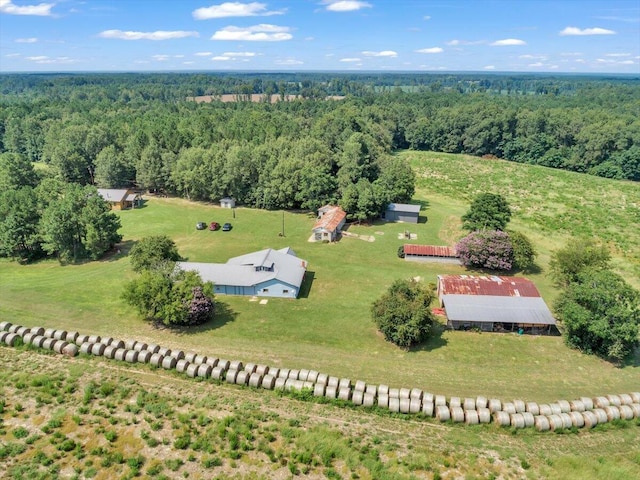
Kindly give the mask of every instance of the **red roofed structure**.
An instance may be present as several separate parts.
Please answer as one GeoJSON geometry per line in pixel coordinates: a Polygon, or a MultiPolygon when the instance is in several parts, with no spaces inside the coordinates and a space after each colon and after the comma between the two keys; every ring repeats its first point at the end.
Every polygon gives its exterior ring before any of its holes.
{"type": "Polygon", "coordinates": [[[534,284],[529,280],[523,277],[485,276],[461,275],[438,275],[438,293],[439,299],[444,295],[454,294],[457,295],[483,295],[500,296],[523,297],[540,297],[540,293],[534,284]]]}
{"type": "Polygon", "coordinates": [[[326,205],[318,209],[318,219],[313,227],[314,237],[315,241],[321,241],[325,240],[330,241],[335,241],[346,221],[346,212],[339,206],[326,205]]]}
{"type": "Polygon", "coordinates": [[[428,261],[446,263],[459,263],[459,258],[454,248],[447,246],[419,245],[413,244],[405,244],[403,248],[404,250],[405,260],[418,261],[428,261]]]}

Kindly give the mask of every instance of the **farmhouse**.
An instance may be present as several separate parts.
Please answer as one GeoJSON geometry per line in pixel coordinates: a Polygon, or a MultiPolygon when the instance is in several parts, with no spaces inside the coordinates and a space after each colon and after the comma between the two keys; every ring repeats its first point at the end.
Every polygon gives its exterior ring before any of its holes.
{"type": "Polygon", "coordinates": [[[454,329],[478,328],[484,331],[524,331],[532,333],[550,333],[555,330],[556,322],[536,287],[530,280],[520,277],[455,275],[439,276],[438,275],[438,297],[448,319],[448,326],[454,329]]]}
{"type": "Polygon", "coordinates": [[[220,200],[220,206],[223,208],[235,208],[236,203],[234,198],[226,197],[221,199],[220,200]]]}
{"type": "Polygon", "coordinates": [[[445,246],[422,245],[410,244],[405,244],[403,248],[405,259],[409,261],[446,263],[459,264],[459,257],[454,247],[445,246]]]}
{"type": "Polygon", "coordinates": [[[135,205],[140,201],[140,197],[130,189],[98,189],[98,193],[103,199],[111,204],[112,208],[120,210],[128,208],[135,208],[135,205]]]}
{"type": "Polygon", "coordinates": [[[419,205],[404,204],[396,203],[390,203],[384,213],[382,218],[390,222],[395,222],[418,223],[420,209],[419,205]]]}
{"type": "Polygon", "coordinates": [[[346,212],[339,206],[326,205],[318,209],[318,219],[313,227],[314,241],[322,241],[324,240],[333,241],[337,239],[346,220],[346,212]]]}
{"type": "Polygon", "coordinates": [[[225,264],[210,263],[178,262],[177,266],[183,270],[198,272],[203,280],[213,282],[215,294],[240,295],[287,298],[297,298],[306,270],[307,262],[297,257],[294,251],[287,247],[279,250],[269,248],[230,259],[225,264]]]}

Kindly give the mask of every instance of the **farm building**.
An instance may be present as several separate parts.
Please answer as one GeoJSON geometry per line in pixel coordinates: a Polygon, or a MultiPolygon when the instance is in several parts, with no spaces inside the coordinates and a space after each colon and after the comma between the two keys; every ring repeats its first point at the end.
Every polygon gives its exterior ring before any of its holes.
{"type": "Polygon", "coordinates": [[[111,204],[112,208],[120,210],[128,208],[135,208],[136,204],[140,201],[140,197],[130,189],[98,189],[99,195],[106,201],[111,204]]]}
{"type": "Polygon", "coordinates": [[[223,208],[235,208],[235,203],[236,205],[235,199],[227,197],[220,199],[220,206],[223,208]]]}
{"type": "Polygon", "coordinates": [[[294,251],[287,247],[279,250],[269,248],[230,259],[225,264],[210,263],[178,262],[177,266],[183,270],[198,272],[204,281],[214,282],[214,293],[219,294],[290,298],[297,298],[306,270],[307,262],[297,257],[294,251]]]}
{"type": "Polygon", "coordinates": [[[396,203],[390,203],[384,213],[382,218],[390,222],[395,222],[418,223],[420,209],[419,205],[404,204],[396,203]]]}
{"type": "Polygon", "coordinates": [[[346,220],[346,212],[339,206],[326,205],[318,209],[318,217],[316,222],[313,227],[314,241],[322,241],[324,240],[333,241],[337,239],[346,220]]]}
{"type": "Polygon", "coordinates": [[[458,264],[460,263],[458,254],[453,247],[445,246],[422,245],[410,244],[405,244],[403,248],[405,260],[412,261],[448,263],[458,264]]]}
{"type": "Polygon", "coordinates": [[[448,326],[454,329],[478,328],[484,331],[523,331],[531,333],[550,333],[556,331],[556,322],[536,287],[529,279],[519,277],[453,275],[438,276],[438,297],[448,319],[448,326]]]}

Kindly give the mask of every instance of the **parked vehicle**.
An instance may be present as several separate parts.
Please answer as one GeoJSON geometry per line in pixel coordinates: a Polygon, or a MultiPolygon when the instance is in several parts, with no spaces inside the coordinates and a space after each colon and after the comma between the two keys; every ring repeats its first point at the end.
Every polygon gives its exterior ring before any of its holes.
{"type": "Polygon", "coordinates": [[[211,222],[209,226],[209,230],[211,231],[215,231],[219,229],[220,227],[220,225],[216,222],[211,222]]]}
{"type": "Polygon", "coordinates": [[[231,223],[225,223],[222,227],[222,231],[229,231],[233,228],[232,227],[231,223]]]}
{"type": "Polygon", "coordinates": [[[207,226],[205,222],[198,222],[196,225],[196,229],[198,230],[202,230],[206,229],[207,226]]]}

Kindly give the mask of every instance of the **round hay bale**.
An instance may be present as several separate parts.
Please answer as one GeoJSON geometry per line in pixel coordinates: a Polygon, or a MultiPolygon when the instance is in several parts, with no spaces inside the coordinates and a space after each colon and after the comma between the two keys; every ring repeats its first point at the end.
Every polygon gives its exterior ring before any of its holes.
{"type": "Polygon", "coordinates": [[[525,427],[525,423],[523,415],[520,413],[514,413],[510,414],[510,421],[511,425],[515,428],[523,428],[525,427]]]}
{"type": "Polygon", "coordinates": [[[563,422],[564,426],[564,428],[570,428],[573,426],[573,422],[570,415],[567,413],[564,412],[559,415],[563,422]]]}
{"type": "Polygon", "coordinates": [[[351,380],[347,378],[341,378],[338,385],[339,389],[341,389],[345,388],[350,389],[351,387],[351,380]]]}
{"type": "MultiPolygon", "coordinates": [[[[32,343],[33,338],[37,336],[33,333],[28,333],[23,336],[23,343],[27,345],[31,345],[32,343]]],[[[0,333],[5,334],[9,332],[7,332],[0,332],[0,333]]],[[[0,342],[1,343],[2,343],[1,339],[0,342]]]]}
{"type": "Polygon", "coordinates": [[[410,389],[406,388],[401,388],[399,391],[399,398],[404,399],[409,399],[410,397],[410,389]]]}
{"type": "Polygon", "coordinates": [[[55,330],[53,337],[54,338],[57,340],[62,340],[66,341],[67,339],[67,333],[69,333],[65,330],[55,330]]]}
{"type": "Polygon", "coordinates": [[[247,385],[250,375],[247,371],[243,370],[239,371],[236,377],[236,384],[241,385],[247,385]]]}
{"type": "Polygon", "coordinates": [[[488,400],[486,397],[482,396],[478,396],[476,399],[476,409],[483,408],[487,408],[488,406],[488,400]]]}
{"type": "Polygon", "coordinates": [[[99,343],[101,343],[107,346],[111,345],[111,343],[115,340],[111,337],[102,337],[99,343]]]}
{"type": "MultiPolygon", "coordinates": [[[[8,332],[9,333],[13,333],[15,334],[21,327],[22,329],[22,325],[17,324],[13,324],[9,327],[8,332]]],[[[54,330],[52,329],[51,329],[52,331],[54,330]]]]}
{"type": "Polygon", "coordinates": [[[253,363],[247,363],[244,367],[244,371],[248,372],[250,375],[256,372],[257,365],[253,363]]]}
{"type": "Polygon", "coordinates": [[[501,401],[498,399],[490,399],[488,405],[489,410],[493,413],[499,411],[501,411],[502,407],[501,401]]]}
{"type": "Polygon", "coordinates": [[[597,408],[603,408],[609,406],[610,404],[609,400],[605,397],[599,396],[601,397],[595,397],[593,400],[594,406],[597,408]]]}
{"type": "Polygon", "coordinates": [[[438,405],[437,407],[436,405],[436,410],[435,415],[436,419],[442,422],[448,421],[451,418],[449,408],[445,405],[438,405]]]}
{"type": "Polygon", "coordinates": [[[116,349],[116,351],[114,355],[114,359],[118,361],[125,361],[126,353],[130,351],[124,348],[118,348],[120,349],[116,349]]]}
{"type": "Polygon", "coordinates": [[[133,350],[137,342],[137,341],[132,339],[128,339],[125,343],[125,349],[129,350],[133,350]]]}
{"type": "Polygon", "coordinates": [[[549,406],[551,410],[552,414],[559,415],[559,414],[563,413],[562,410],[561,406],[557,403],[550,403],[549,406]]]}
{"type": "Polygon", "coordinates": [[[572,411],[568,414],[571,418],[572,422],[572,426],[579,428],[582,428],[584,425],[584,418],[581,412],[573,411],[572,411]]]}
{"type": "Polygon", "coordinates": [[[339,378],[333,376],[329,376],[328,378],[327,385],[328,386],[337,388],[339,385],[339,378]]]}
{"type": "Polygon", "coordinates": [[[429,402],[434,403],[435,399],[435,396],[431,393],[427,392],[423,392],[422,398],[423,402],[429,402]]]}
{"type": "Polygon", "coordinates": [[[338,399],[345,401],[349,401],[351,398],[351,389],[347,387],[342,387],[344,388],[339,388],[338,393],[338,399]]]}
{"type": "Polygon", "coordinates": [[[513,414],[517,413],[516,410],[515,405],[511,402],[504,402],[502,405],[502,411],[503,411],[509,414],[513,414]]]}
{"type": "MultiPolygon", "coordinates": [[[[49,350],[53,350],[53,348],[58,341],[53,338],[48,338],[46,337],[41,347],[49,350]]],[[[11,334],[14,335],[17,337],[17,334],[11,334]]],[[[7,339],[5,339],[5,342],[7,342],[7,339]]]]}
{"type": "Polygon", "coordinates": [[[298,369],[290,369],[289,372],[288,378],[291,379],[296,380],[298,379],[299,371],[298,369]]]}
{"type": "Polygon", "coordinates": [[[75,357],[78,353],[78,349],[77,345],[70,343],[66,345],[62,351],[63,354],[70,357],[75,357]]]}
{"type": "Polygon", "coordinates": [[[215,381],[220,381],[223,379],[225,371],[219,366],[217,366],[212,369],[211,374],[211,379],[215,381]]]}
{"type": "Polygon", "coordinates": [[[292,390],[301,391],[304,387],[304,382],[300,380],[292,379],[288,379],[287,382],[289,386],[288,389],[292,390]]]}
{"type": "Polygon", "coordinates": [[[560,406],[561,413],[569,413],[571,410],[570,404],[568,401],[564,400],[559,400],[555,403],[560,406]]]}
{"type": "Polygon", "coordinates": [[[309,381],[316,384],[319,374],[318,372],[314,370],[310,370],[308,374],[307,381],[309,381]]]}
{"type": "Polygon", "coordinates": [[[513,404],[517,413],[521,413],[526,411],[526,405],[524,401],[516,399],[517,400],[513,400],[513,404]]]}
{"type": "Polygon", "coordinates": [[[230,369],[226,371],[225,380],[228,383],[235,383],[237,377],[238,371],[234,369],[230,369]]]}
{"type": "Polygon", "coordinates": [[[303,381],[303,389],[312,390],[313,390],[315,384],[312,382],[307,381],[303,381]]]}
{"type": "Polygon", "coordinates": [[[464,414],[464,410],[460,407],[455,406],[449,408],[450,412],[451,420],[454,422],[459,423],[464,422],[465,415],[464,414]]]}
{"type": "Polygon", "coordinates": [[[252,387],[257,388],[262,384],[263,379],[263,375],[259,373],[255,372],[250,375],[248,384],[252,387]]]}
{"type": "Polygon", "coordinates": [[[638,404],[640,404],[640,392],[631,392],[629,395],[631,396],[633,403],[638,404]]]}
{"type": "Polygon", "coordinates": [[[80,347],[80,353],[84,354],[88,354],[90,353],[93,346],[93,344],[89,342],[84,342],[80,347]]]}
{"type": "Polygon", "coordinates": [[[540,414],[540,409],[537,403],[533,402],[527,402],[526,405],[526,412],[528,412],[535,416],[540,414]]]}
{"type": "Polygon", "coordinates": [[[631,395],[627,394],[619,394],[620,401],[622,405],[629,405],[633,403],[634,403],[632,398],[631,395]]]}
{"type": "Polygon", "coordinates": [[[93,335],[89,336],[88,342],[93,343],[98,343],[101,341],[101,337],[98,335],[93,335]]]}
{"type": "Polygon", "coordinates": [[[373,384],[367,384],[365,391],[366,394],[376,397],[378,392],[377,390],[377,386],[373,384]]]}
{"type": "Polygon", "coordinates": [[[184,351],[180,350],[173,350],[170,355],[179,361],[180,360],[185,359],[185,355],[184,351]]]}
{"type": "Polygon", "coordinates": [[[327,384],[328,382],[328,375],[323,373],[319,373],[317,379],[316,378],[316,383],[327,384]]]}
{"type": "Polygon", "coordinates": [[[275,385],[276,379],[277,378],[272,375],[268,374],[263,377],[261,384],[262,388],[271,390],[273,389],[275,385]]]}
{"type": "Polygon", "coordinates": [[[534,415],[530,412],[522,412],[521,414],[523,417],[525,425],[525,427],[532,427],[534,424],[534,415]]]}
{"type": "Polygon", "coordinates": [[[354,391],[357,392],[364,392],[366,389],[366,382],[359,380],[357,380],[354,387],[354,391]]]}
{"type": "Polygon", "coordinates": [[[324,384],[320,383],[316,383],[314,387],[314,396],[316,396],[320,397],[325,395],[325,390],[326,386],[324,384]]]}
{"type": "Polygon", "coordinates": [[[618,407],[613,405],[603,408],[607,416],[608,421],[612,421],[615,420],[620,419],[620,411],[618,407]]]}
{"type": "Polygon", "coordinates": [[[618,409],[620,414],[620,418],[624,420],[630,420],[634,418],[634,412],[629,405],[624,404],[618,407],[618,409]]]}
{"type": "Polygon", "coordinates": [[[309,370],[305,369],[301,369],[299,372],[298,379],[304,382],[308,380],[309,372],[309,370]]]}
{"type": "Polygon", "coordinates": [[[172,350],[166,347],[161,347],[158,351],[159,354],[165,357],[168,356],[172,355],[172,350]]]}
{"type": "Polygon", "coordinates": [[[381,385],[378,386],[378,394],[389,395],[389,386],[381,384],[381,385]]]}
{"type": "Polygon", "coordinates": [[[199,364],[196,364],[190,363],[186,371],[187,376],[192,377],[190,378],[195,378],[199,364]]]}
{"type": "Polygon", "coordinates": [[[390,388],[388,394],[389,397],[392,398],[399,398],[400,390],[397,388],[390,388]]]}
{"type": "Polygon", "coordinates": [[[213,367],[205,363],[203,364],[199,364],[196,372],[196,376],[202,378],[206,378],[210,377],[213,367]]]}
{"type": "Polygon", "coordinates": [[[585,412],[580,412],[583,418],[583,423],[585,428],[589,428],[589,429],[594,427],[598,424],[598,420],[596,415],[591,411],[583,411],[585,412]]]}
{"type": "Polygon", "coordinates": [[[95,356],[102,356],[106,347],[104,344],[98,343],[94,343],[91,349],[91,354],[95,356]]]}
{"type": "Polygon", "coordinates": [[[431,417],[434,415],[435,406],[433,402],[425,402],[423,398],[422,402],[422,406],[421,411],[424,415],[431,417]]]}
{"type": "Polygon", "coordinates": [[[400,398],[398,397],[391,397],[390,395],[388,404],[388,408],[391,412],[398,413],[400,412],[400,398]]]}
{"type": "Polygon", "coordinates": [[[423,395],[423,391],[420,389],[416,388],[412,388],[410,391],[410,399],[416,399],[421,400],[423,395]]]}
{"type": "Polygon", "coordinates": [[[284,378],[285,379],[289,378],[289,372],[290,370],[285,368],[281,368],[277,376],[280,378],[284,378]]]}
{"type": "Polygon", "coordinates": [[[462,402],[460,397],[459,397],[453,396],[455,397],[451,397],[449,401],[449,407],[454,407],[461,408],[462,406],[462,402]]]}
{"type": "Polygon", "coordinates": [[[199,365],[204,364],[205,364],[207,360],[207,356],[198,354],[198,355],[195,356],[193,362],[191,362],[199,365]]]}
{"type": "Polygon", "coordinates": [[[410,413],[415,414],[420,412],[422,405],[422,400],[419,398],[410,398],[409,414],[410,413]]]}
{"type": "Polygon", "coordinates": [[[139,352],[137,360],[138,363],[149,363],[152,355],[154,355],[149,351],[147,350],[143,350],[139,352]]]}
{"type": "Polygon", "coordinates": [[[475,410],[476,408],[476,400],[473,398],[465,398],[463,402],[463,410],[475,410]]]}
{"type": "Polygon", "coordinates": [[[213,368],[217,366],[218,364],[219,359],[216,357],[208,357],[206,363],[207,364],[211,366],[213,368]]]}
{"type": "Polygon", "coordinates": [[[565,428],[564,423],[562,419],[559,414],[553,414],[547,417],[548,419],[550,430],[553,431],[559,430],[565,428]]]}
{"type": "MultiPolygon", "coordinates": [[[[46,339],[47,338],[41,335],[36,335],[36,336],[32,338],[31,343],[34,347],[41,348],[43,344],[46,339]]],[[[0,337],[0,343],[2,340],[1,335],[0,337]]],[[[4,333],[8,335],[8,332],[4,332],[4,333]]],[[[77,350],[76,353],[77,355],[77,350]]]]}
{"type": "Polygon", "coordinates": [[[5,331],[3,332],[8,332],[10,327],[13,325],[11,322],[6,321],[2,321],[1,323],[0,321],[0,332],[5,331]]]}
{"type": "MultiPolygon", "coordinates": [[[[36,335],[44,336],[45,329],[43,327],[39,327],[38,326],[34,327],[31,327],[30,332],[36,335]]],[[[66,341],[71,341],[73,340],[69,340],[69,336],[67,335],[66,341]]]]}
{"type": "Polygon", "coordinates": [[[79,333],[76,331],[70,331],[72,332],[67,332],[66,338],[65,340],[71,343],[76,343],[77,337],[78,339],[79,333]]]}
{"type": "Polygon", "coordinates": [[[230,365],[230,361],[223,359],[219,359],[217,366],[218,367],[220,367],[223,371],[227,371],[228,370],[230,365]]]}
{"type": "Polygon", "coordinates": [[[178,360],[176,364],[176,370],[180,373],[186,373],[191,363],[186,360],[187,359],[181,359],[183,360],[178,360]]]}
{"type": "Polygon", "coordinates": [[[61,354],[63,354],[64,348],[70,343],[62,340],[58,340],[53,347],[53,349],[56,353],[61,354]]]}
{"type": "Polygon", "coordinates": [[[636,403],[634,403],[628,406],[632,409],[635,418],[640,418],[640,404],[636,403]]]}
{"type": "Polygon", "coordinates": [[[571,411],[576,412],[582,412],[586,410],[585,407],[584,403],[580,400],[574,400],[569,402],[571,411]]]}
{"type": "Polygon", "coordinates": [[[477,411],[475,410],[464,410],[464,420],[467,425],[475,425],[479,423],[479,416],[477,411]]]}
{"type": "Polygon", "coordinates": [[[149,362],[152,366],[157,367],[161,367],[165,357],[162,355],[158,353],[154,353],[151,357],[149,362]]]}
{"type": "Polygon", "coordinates": [[[606,423],[608,422],[608,418],[607,414],[604,409],[598,408],[594,408],[592,411],[596,416],[598,424],[606,423]]]}
{"type": "Polygon", "coordinates": [[[115,339],[110,343],[110,346],[114,346],[116,349],[119,348],[125,348],[125,342],[121,340],[115,339]]]}
{"type": "Polygon", "coordinates": [[[243,369],[243,365],[244,366],[242,361],[235,360],[230,362],[229,369],[238,370],[238,371],[243,369]]]}
{"type": "Polygon", "coordinates": [[[133,349],[135,351],[140,352],[147,349],[148,345],[147,343],[143,342],[136,342],[133,349]]]}
{"type": "Polygon", "coordinates": [[[106,346],[103,352],[103,356],[106,358],[110,359],[114,359],[117,348],[113,345],[108,345],[110,346],[106,346]]]}
{"type": "Polygon", "coordinates": [[[534,417],[534,424],[536,429],[541,432],[548,431],[550,430],[550,425],[549,418],[546,416],[542,415],[538,415],[534,417]]]}
{"type": "Polygon", "coordinates": [[[84,343],[87,343],[89,338],[89,336],[87,335],[83,335],[79,334],[76,338],[75,342],[76,344],[76,345],[80,346],[84,343]]]}
{"type": "MultiPolygon", "coordinates": [[[[47,328],[44,333],[43,335],[48,338],[53,338],[54,332],[55,334],[55,329],[51,328],[47,328]]],[[[13,328],[11,329],[16,329],[21,327],[19,325],[15,325],[11,327],[13,328]]],[[[94,343],[96,342],[92,342],[90,343],[94,343]]]]}
{"type": "Polygon", "coordinates": [[[194,363],[195,359],[196,358],[198,354],[195,352],[188,352],[184,354],[184,359],[190,363],[194,363]]]}
{"type": "Polygon", "coordinates": [[[544,416],[548,416],[553,414],[552,410],[551,412],[551,407],[547,404],[539,404],[538,406],[539,410],[539,414],[544,416]]]}
{"type": "Polygon", "coordinates": [[[479,423],[490,423],[491,421],[491,412],[489,408],[483,407],[479,407],[481,408],[477,408],[477,411],[479,423]]]}
{"type": "Polygon", "coordinates": [[[167,369],[175,369],[178,361],[175,357],[171,356],[164,356],[161,364],[162,368],[167,369]]]}
{"type": "Polygon", "coordinates": [[[615,406],[617,407],[621,405],[622,403],[620,398],[619,395],[608,395],[605,397],[609,400],[610,406],[615,406]]]}
{"type": "Polygon", "coordinates": [[[27,334],[30,333],[30,328],[26,327],[22,326],[24,327],[19,327],[15,332],[18,336],[23,337],[27,334]]]}
{"type": "Polygon", "coordinates": [[[335,399],[337,395],[337,386],[333,385],[327,385],[325,389],[325,396],[326,398],[335,399]]]}
{"type": "Polygon", "coordinates": [[[365,392],[363,397],[362,406],[367,407],[372,407],[374,406],[376,401],[376,397],[373,395],[365,392]]]}
{"type": "Polygon", "coordinates": [[[377,397],[377,403],[378,407],[385,408],[389,408],[389,399],[390,401],[388,394],[381,394],[379,393],[377,397]]]}
{"type": "Polygon", "coordinates": [[[399,407],[401,413],[408,414],[410,411],[410,402],[411,402],[410,398],[400,398],[399,407]]]}
{"type": "Polygon", "coordinates": [[[494,421],[497,425],[502,426],[509,426],[510,424],[510,414],[505,411],[497,411],[493,413],[494,421]]]}
{"type": "MultiPolygon", "coordinates": [[[[137,361],[139,352],[135,350],[129,350],[125,355],[125,361],[129,363],[136,363],[137,361]]],[[[181,371],[179,370],[183,374],[184,370],[181,371]]]]}
{"type": "Polygon", "coordinates": [[[160,351],[160,346],[156,344],[149,344],[146,350],[150,352],[152,354],[158,353],[159,349],[160,351]]]}

